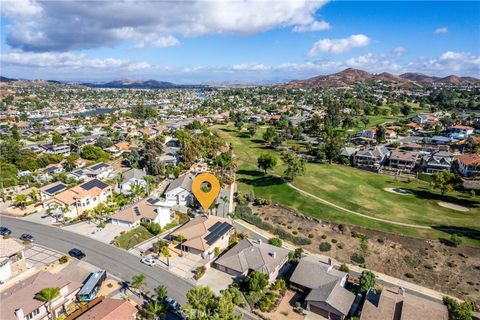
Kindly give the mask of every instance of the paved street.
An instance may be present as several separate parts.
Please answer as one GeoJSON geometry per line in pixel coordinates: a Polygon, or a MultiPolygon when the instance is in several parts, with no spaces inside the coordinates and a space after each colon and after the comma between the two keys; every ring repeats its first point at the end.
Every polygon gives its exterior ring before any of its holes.
{"type": "MultiPolygon", "coordinates": [[[[159,268],[149,267],[141,263],[139,258],[121,249],[75,233],[58,228],[14,218],[4,216],[0,216],[0,224],[11,229],[14,237],[18,237],[23,233],[28,233],[34,236],[36,243],[53,249],[63,253],[67,253],[72,248],[76,247],[82,250],[87,256],[83,259],[99,268],[106,269],[109,273],[121,279],[128,281],[135,275],[142,273],[146,276],[147,282],[147,291],[153,292],[154,288],[162,283],[168,287],[169,295],[182,304],[186,302],[185,295],[187,291],[194,287],[192,283],[178,277],[163,268],[159,268]]],[[[244,313],[243,319],[257,319],[257,317],[244,313]]]]}

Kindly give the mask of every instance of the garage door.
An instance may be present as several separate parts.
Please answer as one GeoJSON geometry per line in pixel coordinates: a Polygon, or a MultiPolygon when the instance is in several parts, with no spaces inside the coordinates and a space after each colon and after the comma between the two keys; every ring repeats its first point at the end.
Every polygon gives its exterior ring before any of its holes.
{"type": "Polygon", "coordinates": [[[329,319],[329,312],[318,307],[313,305],[310,305],[309,307],[310,311],[320,315],[326,318],[327,319],[329,319]]]}

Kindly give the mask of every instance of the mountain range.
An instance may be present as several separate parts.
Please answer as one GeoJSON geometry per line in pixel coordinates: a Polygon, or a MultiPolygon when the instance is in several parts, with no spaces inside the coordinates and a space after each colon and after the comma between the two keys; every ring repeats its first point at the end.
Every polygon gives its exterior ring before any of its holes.
{"type": "Polygon", "coordinates": [[[171,88],[178,87],[176,84],[169,82],[153,80],[139,80],[125,79],[115,80],[115,81],[100,83],[82,83],[80,84],[88,87],[105,88],[122,88],[143,89],[171,88]]]}
{"type": "Polygon", "coordinates": [[[471,84],[480,85],[480,79],[472,77],[461,77],[453,75],[442,77],[429,76],[421,73],[405,73],[398,76],[385,72],[377,74],[371,73],[361,70],[349,68],[340,72],[328,75],[324,75],[318,76],[304,80],[295,80],[282,85],[283,87],[290,88],[328,88],[347,87],[361,82],[370,81],[379,81],[400,87],[408,87],[421,86],[435,84],[443,84],[458,85],[471,84]]]}

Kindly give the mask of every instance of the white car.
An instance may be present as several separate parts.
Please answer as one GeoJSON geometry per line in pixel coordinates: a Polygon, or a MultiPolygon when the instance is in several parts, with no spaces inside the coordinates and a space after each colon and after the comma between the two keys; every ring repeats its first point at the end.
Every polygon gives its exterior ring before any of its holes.
{"type": "Polygon", "coordinates": [[[149,266],[153,266],[159,262],[159,260],[153,257],[148,257],[141,260],[142,263],[147,265],[149,266]]]}

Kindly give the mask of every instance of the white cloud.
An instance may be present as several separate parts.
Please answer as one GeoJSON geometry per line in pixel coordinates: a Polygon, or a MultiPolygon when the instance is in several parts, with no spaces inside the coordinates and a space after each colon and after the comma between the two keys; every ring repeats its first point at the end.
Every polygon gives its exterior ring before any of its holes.
{"type": "Polygon", "coordinates": [[[315,21],[311,23],[306,25],[298,25],[294,27],[292,31],[295,32],[306,32],[319,31],[326,30],[330,29],[330,26],[328,22],[324,21],[315,21]]]}
{"type": "Polygon", "coordinates": [[[417,62],[418,68],[422,68],[424,70],[429,72],[433,72],[437,74],[449,74],[454,73],[464,75],[462,74],[467,74],[471,75],[480,76],[480,56],[475,56],[470,53],[466,52],[459,52],[447,51],[439,56],[438,58],[427,58],[421,59],[417,62]]]}
{"type": "Polygon", "coordinates": [[[394,52],[397,56],[401,56],[406,52],[406,48],[402,47],[397,47],[393,50],[394,52]]]}
{"type": "Polygon", "coordinates": [[[249,34],[289,26],[308,26],[312,29],[326,27],[324,23],[315,21],[315,12],[329,0],[266,0],[262,1],[250,0],[236,1],[220,0],[165,1],[143,0],[115,1],[47,1],[25,0],[4,0],[6,9],[1,14],[13,21],[6,29],[5,40],[10,47],[31,51],[41,52],[114,46],[126,40],[134,40],[140,47],[143,40],[145,47],[151,37],[165,37],[171,35],[194,36],[213,34],[249,34]]]}
{"type": "Polygon", "coordinates": [[[171,35],[168,36],[155,38],[156,39],[148,38],[143,41],[141,41],[134,46],[136,48],[143,48],[149,46],[156,48],[165,48],[180,45],[180,41],[178,39],[171,35]]]}
{"type": "Polygon", "coordinates": [[[400,70],[401,66],[392,59],[385,55],[375,55],[371,53],[367,53],[367,54],[352,58],[347,59],[345,62],[346,66],[354,68],[364,69],[371,72],[396,72],[400,70]]]}
{"type": "Polygon", "coordinates": [[[370,38],[365,35],[361,34],[357,34],[355,35],[351,35],[350,37],[341,39],[328,39],[328,38],[317,41],[308,52],[308,56],[316,56],[322,52],[326,52],[332,54],[338,54],[346,52],[353,48],[367,46],[370,42],[370,38]]]}
{"type": "Polygon", "coordinates": [[[448,28],[446,27],[441,27],[436,29],[435,28],[434,34],[444,34],[448,33],[448,28]]]}
{"type": "Polygon", "coordinates": [[[237,64],[232,66],[232,69],[238,71],[261,71],[270,70],[270,67],[263,64],[253,63],[249,63],[251,64],[237,64]]]}
{"type": "Polygon", "coordinates": [[[146,70],[153,67],[147,62],[136,62],[128,60],[111,58],[99,59],[101,58],[88,58],[85,54],[62,53],[52,53],[48,52],[42,53],[15,51],[0,55],[0,60],[3,65],[12,65],[30,68],[44,68],[70,70],[80,70],[83,72],[87,72],[92,69],[112,72],[123,71],[137,71],[146,70]]]}

